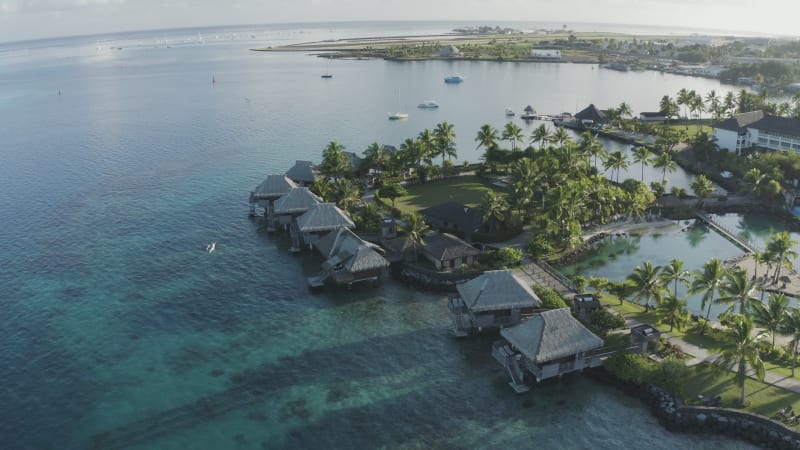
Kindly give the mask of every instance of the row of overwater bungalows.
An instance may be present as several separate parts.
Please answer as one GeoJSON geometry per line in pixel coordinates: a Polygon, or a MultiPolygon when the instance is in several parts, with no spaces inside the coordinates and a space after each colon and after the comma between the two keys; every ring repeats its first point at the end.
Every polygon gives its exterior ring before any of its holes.
{"type": "Polygon", "coordinates": [[[306,187],[312,184],[316,178],[312,164],[307,161],[299,161],[285,174],[276,174],[270,175],[250,193],[250,214],[256,216],[256,207],[263,207],[268,231],[274,231],[279,228],[289,231],[291,239],[290,251],[299,253],[304,245],[311,249],[315,248],[325,257],[320,275],[308,279],[312,287],[322,286],[327,279],[339,284],[350,284],[361,281],[378,279],[390,264],[382,255],[382,250],[377,245],[366,242],[351,231],[355,226],[349,215],[332,203],[326,203],[306,187]]]}
{"type": "MultiPolygon", "coordinates": [[[[453,324],[453,333],[457,336],[499,328],[502,339],[493,343],[492,356],[506,368],[511,378],[510,384],[515,391],[519,393],[529,390],[527,380],[531,378],[537,382],[588,368],[600,366],[616,350],[604,347],[604,340],[593,333],[572,315],[570,308],[542,310],[542,302],[531,288],[512,270],[488,271],[467,282],[457,286],[457,294],[450,295],[448,307],[453,324]]],[[[632,329],[630,351],[644,351],[647,342],[658,339],[660,332],[646,325],[632,329]]],[[[585,305],[587,296],[583,295],[578,305],[585,305]]]]}

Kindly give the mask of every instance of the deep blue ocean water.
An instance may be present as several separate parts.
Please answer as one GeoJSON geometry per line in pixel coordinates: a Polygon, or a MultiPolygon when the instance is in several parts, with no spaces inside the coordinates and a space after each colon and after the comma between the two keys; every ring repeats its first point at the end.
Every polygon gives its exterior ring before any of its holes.
{"type": "Polygon", "coordinates": [[[523,396],[514,395],[501,368],[490,357],[491,336],[457,341],[449,336],[444,296],[416,292],[395,282],[310,294],[304,278],[319,271],[320,259],[311,254],[291,255],[287,237],[267,235],[260,223],[247,217],[247,194],[268,174],[286,171],[297,158],[317,160],[325,144],[335,138],[359,154],[371,141],[395,144],[445,119],[457,125],[459,159],[478,160],[472,137],[484,121],[503,126],[503,107],[535,103],[541,112],[572,110],[577,102],[616,105],[625,100],[640,109],[683,86],[706,93],[716,82],[648,73],[620,74],[590,66],[428,62],[402,64],[380,61],[334,61],[332,80],[320,80],[324,62],[304,54],[250,53],[252,45],[376,33],[367,26],[344,31],[265,29],[170,31],[1,45],[0,50],[0,363],[0,447],[12,449],[148,448],[168,449],[353,448],[527,448],[625,448],[644,443],[650,448],[749,448],[728,440],[671,434],[661,428],[638,401],[585,377],[575,376],[542,386],[523,396]],[[385,112],[405,108],[413,115],[407,122],[388,122],[385,112]],[[417,111],[413,105],[431,97],[443,104],[439,111],[417,111]],[[468,77],[462,86],[445,86],[441,77],[456,71],[468,77]],[[217,240],[216,254],[205,253],[205,244],[217,240]]]}

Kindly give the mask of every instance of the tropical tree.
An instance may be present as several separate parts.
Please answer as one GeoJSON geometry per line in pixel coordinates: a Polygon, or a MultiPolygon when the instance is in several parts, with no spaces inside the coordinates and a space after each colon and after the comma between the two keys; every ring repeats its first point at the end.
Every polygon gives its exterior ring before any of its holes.
{"type": "Polygon", "coordinates": [[[611,169],[612,176],[615,170],[616,172],[616,182],[619,182],[619,174],[621,169],[628,169],[628,162],[626,157],[621,151],[617,150],[609,154],[604,164],[604,167],[606,170],[611,169]]]}
{"type": "Polygon", "coordinates": [[[483,216],[483,220],[489,224],[490,229],[496,230],[497,225],[504,224],[507,218],[507,213],[509,206],[505,199],[501,196],[497,195],[494,190],[487,190],[483,198],[482,206],[483,216]]]}
{"type": "Polygon", "coordinates": [[[557,144],[558,147],[563,147],[566,142],[570,140],[570,136],[564,127],[558,127],[555,133],[552,134],[551,141],[557,144]]]}
{"type": "Polygon", "coordinates": [[[482,126],[481,127],[476,135],[475,142],[478,142],[476,149],[483,147],[487,149],[495,147],[497,142],[498,138],[497,130],[491,125],[487,123],[482,126]]]}
{"type": "Polygon", "coordinates": [[[616,111],[618,119],[622,122],[627,118],[632,117],[632,110],[629,104],[622,102],[618,107],[616,111]]]}
{"type": "Polygon", "coordinates": [[[719,259],[714,258],[706,262],[702,271],[695,271],[693,274],[693,280],[688,292],[692,295],[703,292],[701,304],[701,309],[707,309],[706,314],[705,321],[701,330],[701,334],[704,334],[705,328],[710,316],[710,312],[711,306],[715,299],[715,295],[719,290],[726,276],[727,270],[719,259]]]}
{"type": "MultiPolygon", "coordinates": [[[[688,90],[683,87],[678,93],[676,98],[676,102],[678,106],[683,106],[684,112],[684,117],[688,117],[686,110],[692,96],[688,90]]],[[[687,124],[687,130],[688,128],[688,122],[687,124]]]]}
{"type": "Polygon", "coordinates": [[[404,187],[398,183],[390,183],[383,186],[378,192],[379,196],[382,197],[389,198],[392,202],[392,208],[395,209],[395,202],[396,198],[407,195],[408,191],[404,187]]]}
{"type": "Polygon", "coordinates": [[[668,152],[664,152],[654,157],[651,161],[651,165],[655,168],[662,170],[662,177],[661,184],[664,185],[666,180],[666,171],[673,172],[677,170],[677,166],[670,153],[668,152]]]}
{"type": "Polygon", "coordinates": [[[781,268],[785,266],[788,270],[792,268],[792,261],[798,256],[797,252],[792,249],[797,246],[797,241],[791,239],[790,235],[786,230],[772,235],[767,245],[767,252],[773,255],[773,259],[777,267],[773,279],[773,284],[777,283],[780,276],[781,268]]]}
{"type": "Polygon", "coordinates": [[[323,151],[323,157],[319,167],[322,173],[329,177],[339,178],[345,174],[350,170],[350,165],[349,160],[344,153],[345,147],[336,141],[331,141],[323,151]]]}
{"type": "Polygon", "coordinates": [[[669,289],[669,285],[673,283],[673,297],[677,297],[677,288],[679,283],[689,287],[689,271],[683,268],[684,264],[683,260],[672,259],[669,264],[663,267],[659,276],[664,288],[669,289]]]}
{"type": "Polygon", "coordinates": [[[717,95],[713,88],[706,96],[705,100],[708,106],[708,111],[712,112],[712,123],[719,118],[721,111],[721,99],[717,95]]]}
{"type": "Polygon", "coordinates": [[[361,202],[361,195],[359,187],[353,180],[342,178],[338,178],[333,184],[333,190],[336,203],[338,207],[346,211],[350,211],[361,202]]]}
{"type": "Polygon", "coordinates": [[[399,150],[406,161],[414,167],[421,182],[425,181],[422,172],[422,165],[423,161],[430,158],[430,156],[425,154],[423,148],[416,139],[408,138],[401,143],[399,150]]]}
{"type": "Polygon", "coordinates": [[[792,355],[791,376],[794,377],[798,351],[800,344],[800,309],[794,308],[790,308],[782,324],[779,329],[780,333],[791,337],[790,345],[792,349],[792,355]]]}
{"type": "Polygon", "coordinates": [[[363,152],[365,162],[367,167],[374,168],[379,171],[382,171],[386,165],[389,159],[388,155],[383,151],[383,147],[376,142],[372,142],[363,152]]]}
{"type": "Polygon", "coordinates": [[[512,122],[508,122],[504,127],[502,135],[502,139],[511,142],[512,151],[516,150],[516,143],[524,143],[524,134],[519,126],[512,122]]]}
{"type": "Polygon", "coordinates": [[[737,108],[737,104],[735,95],[732,91],[728,91],[725,96],[723,102],[723,109],[728,117],[732,117],[735,113],[737,108]]]}
{"type": "Polygon", "coordinates": [[[591,132],[590,129],[581,134],[581,140],[580,147],[582,152],[585,156],[594,158],[594,167],[597,168],[598,158],[604,161],[606,153],[602,145],[591,132]]]}
{"type": "Polygon", "coordinates": [[[635,145],[632,150],[632,162],[641,164],[641,181],[643,181],[643,174],[645,165],[649,165],[649,158],[653,155],[646,146],[640,145],[635,145]]]}
{"type": "Polygon", "coordinates": [[[449,159],[452,158],[457,158],[457,152],[455,146],[455,140],[456,136],[454,126],[446,121],[444,121],[436,125],[434,132],[437,154],[442,156],[443,164],[445,156],[449,159]]]}
{"type": "Polygon", "coordinates": [[[655,299],[656,304],[660,303],[664,288],[659,278],[659,272],[662,266],[655,266],[649,261],[645,261],[642,266],[637,266],[626,278],[634,287],[634,299],[645,307],[645,312],[650,308],[650,299],[655,299]]]}
{"type": "Polygon", "coordinates": [[[775,344],[775,336],[781,328],[786,320],[788,310],[789,300],[783,293],[775,293],[769,295],[767,304],[757,303],[753,303],[753,315],[754,323],[769,332],[771,336],[771,345],[774,350],[775,344]]]}
{"type": "Polygon", "coordinates": [[[665,116],[667,120],[667,124],[669,125],[671,118],[675,116],[678,110],[678,106],[672,98],[668,95],[664,95],[661,99],[659,105],[659,112],[665,116]]]}
{"type": "Polygon", "coordinates": [[[685,300],[680,300],[674,295],[666,295],[661,301],[656,310],[656,314],[660,322],[670,324],[669,332],[673,331],[673,328],[683,329],[690,319],[690,314],[685,300]]]}
{"type": "Polygon", "coordinates": [[[428,225],[420,215],[412,213],[404,217],[405,225],[405,231],[408,238],[412,245],[414,256],[414,260],[417,261],[417,250],[418,246],[425,246],[424,235],[429,229],[428,225]]]}
{"type": "Polygon", "coordinates": [[[713,186],[710,180],[703,174],[700,174],[691,184],[691,188],[698,199],[698,203],[702,206],[704,199],[710,197],[713,192],[713,186]]]}
{"type": "MultiPolygon", "coordinates": [[[[700,120],[701,115],[705,110],[705,105],[702,96],[699,95],[691,91],[693,95],[690,99],[688,105],[692,115],[694,116],[700,127],[700,131],[702,131],[702,123],[700,120]]],[[[687,126],[688,129],[688,123],[687,126]]]]}
{"type": "Polygon", "coordinates": [[[722,296],[716,300],[716,303],[729,305],[726,314],[732,313],[735,306],[738,304],[738,314],[748,316],[751,314],[753,304],[759,302],[758,298],[754,296],[756,287],[749,278],[745,270],[734,270],[727,273],[720,289],[722,296]]]}
{"type": "MultiPolygon", "coordinates": [[[[420,149],[420,153],[425,156],[426,162],[432,164],[433,157],[440,156],[440,150],[438,146],[436,137],[430,129],[426,128],[417,136],[417,142],[420,149]]],[[[441,155],[444,161],[444,156],[442,153],[441,155]]]]}
{"type": "Polygon", "coordinates": [[[540,126],[535,129],[532,133],[531,138],[531,143],[539,143],[539,149],[542,150],[543,146],[547,144],[549,140],[550,134],[545,124],[541,124],[540,126]]]}
{"type": "Polygon", "coordinates": [[[740,404],[745,405],[745,382],[747,378],[748,366],[752,367],[758,379],[763,380],[765,373],[765,366],[760,356],[758,345],[764,336],[763,332],[753,334],[754,330],[752,319],[745,316],[733,316],[727,335],[727,341],[722,349],[719,357],[714,361],[714,365],[728,372],[734,372],[734,381],[741,389],[740,404]]]}

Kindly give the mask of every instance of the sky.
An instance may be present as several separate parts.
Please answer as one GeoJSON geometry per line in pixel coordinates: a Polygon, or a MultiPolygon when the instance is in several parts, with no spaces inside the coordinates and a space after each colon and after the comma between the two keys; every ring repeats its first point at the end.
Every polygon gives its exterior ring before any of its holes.
{"type": "Polygon", "coordinates": [[[795,0],[609,0],[0,0],[0,42],[64,36],[155,29],[245,24],[394,20],[432,20],[463,21],[467,24],[493,25],[501,21],[550,21],[568,23],[605,23],[664,26],[668,27],[733,30],[763,34],[800,36],[797,19],[800,6],[795,0]]]}

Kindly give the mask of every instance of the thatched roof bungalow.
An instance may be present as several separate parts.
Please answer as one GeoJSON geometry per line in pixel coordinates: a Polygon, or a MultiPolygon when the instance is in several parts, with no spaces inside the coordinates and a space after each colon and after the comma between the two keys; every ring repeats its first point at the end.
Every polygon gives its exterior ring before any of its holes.
{"type": "Polygon", "coordinates": [[[500,328],[518,323],[532,316],[541,305],[541,301],[529,286],[512,270],[486,271],[481,275],[465,283],[457,285],[458,294],[450,296],[448,304],[451,317],[454,323],[454,335],[459,336],[464,336],[475,330],[480,331],[489,328],[500,328]]]}
{"type": "Polygon", "coordinates": [[[475,257],[481,254],[481,251],[464,241],[455,236],[448,233],[440,233],[425,237],[425,244],[423,248],[423,255],[436,266],[437,270],[444,270],[457,268],[464,264],[471,266],[475,257]]]}
{"type": "Polygon", "coordinates": [[[360,281],[378,279],[389,266],[389,262],[376,250],[375,245],[364,241],[346,227],[342,226],[328,233],[318,240],[314,245],[325,259],[322,266],[324,275],[331,279],[337,284],[350,284],[360,281]]]}
{"type": "Polygon", "coordinates": [[[308,186],[314,183],[317,178],[312,161],[307,161],[297,160],[294,166],[287,171],[286,176],[291,179],[300,186],[308,186]]]}
{"type": "Polygon", "coordinates": [[[297,187],[290,190],[275,202],[275,214],[281,216],[299,215],[304,213],[314,206],[318,204],[322,203],[322,199],[313,193],[306,187],[297,187]]]}
{"type": "Polygon", "coordinates": [[[286,176],[277,174],[270,175],[250,193],[250,215],[255,217],[256,213],[255,209],[257,205],[264,208],[267,221],[268,228],[272,228],[274,224],[274,202],[280,197],[288,192],[292,189],[297,187],[296,183],[286,176]]]}
{"type": "MultiPolygon", "coordinates": [[[[497,342],[493,346],[493,354],[509,371],[512,376],[512,386],[524,383],[525,372],[531,373],[537,382],[589,367],[601,366],[606,356],[595,351],[603,347],[603,340],[590,331],[571,315],[569,307],[541,312],[521,324],[501,330],[501,336],[506,340],[497,342]]],[[[514,387],[519,390],[519,386],[514,387]]]]}
{"type": "Polygon", "coordinates": [[[320,203],[312,207],[296,219],[297,230],[302,236],[303,241],[310,246],[318,240],[321,235],[340,227],[355,228],[355,224],[343,210],[339,209],[334,203],[320,203]]]}
{"type": "Polygon", "coordinates": [[[574,118],[579,121],[584,125],[600,125],[608,123],[605,113],[597,108],[594,104],[591,104],[579,112],[575,114],[574,118]]]}

